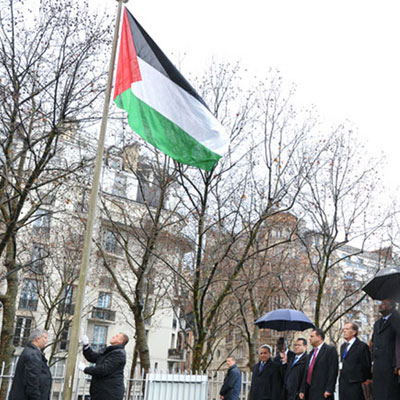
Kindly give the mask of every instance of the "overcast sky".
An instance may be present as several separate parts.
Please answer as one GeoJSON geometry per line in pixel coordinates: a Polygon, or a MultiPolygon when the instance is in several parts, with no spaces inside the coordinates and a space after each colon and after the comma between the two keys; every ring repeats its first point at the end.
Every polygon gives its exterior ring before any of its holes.
{"type": "MultiPolygon", "coordinates": [[[[243,65],[264,76],[269,67],[279,69],[285,81],[295,83],[297,87],[297,101],[306,106],[315,105],[321,116],[329,123],[336,124],[348,119],[357,127],[360,137],[368,143],[372,153],[377,157],[382,150],[387,156],[386,181],[396,186],[398,182],[397,176],[400,169],[400,158],[397,154],[400,141],[399,101],[400,85],[400,54],[399,50],[400,30],[399,18],[400,2],[392,0],[374,1],[362,0],[333,1],[317,0],[204,0],[200,1],[168,0],[130,0],[127,5],[132,13],[167,55],[185,55],[185,70],[191,62],[194,69],[204,66],[213,56],[229,61],[240,60],[243,65]]],[[[106,6],[114,12],[117,2],[110,0],[88,0],[93,4],[106,6]]]]}

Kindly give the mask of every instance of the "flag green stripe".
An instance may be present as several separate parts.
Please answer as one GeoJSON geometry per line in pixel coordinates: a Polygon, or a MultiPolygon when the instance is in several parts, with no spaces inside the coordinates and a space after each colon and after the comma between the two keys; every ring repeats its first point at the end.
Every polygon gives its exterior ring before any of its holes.
{"type": "Polygon", "coordinates": [[[221,157],[221,156],[213,152],[197,141],[178,126],[138,98],[133,93],[130,88],[116,97],[115,102],[118,107],[128,112],[128,121],[131,128],[145,140],[165,153],[177,161],[209,171],[221,157]]]}

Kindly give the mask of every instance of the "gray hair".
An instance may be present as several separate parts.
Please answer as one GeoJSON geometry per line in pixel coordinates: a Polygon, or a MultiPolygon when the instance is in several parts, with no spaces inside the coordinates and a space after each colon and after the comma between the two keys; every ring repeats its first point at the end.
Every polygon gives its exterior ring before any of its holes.
{"type": "Polygon", "coordinates": [[[47,335],[47,331],[43,329],[35,329],[30,333],[29,337],[28,342],[31,343],[37,338],[42,336],[45,332],[47,335]]]}
{"type": "Polygon", "coordinates": [[[265,344],[261,346],[260,349],[260,350],[263,349],[267,349],[270,354],[272,354],[272,350],[271,346],[267,345],[269,344],[265,344]]]}

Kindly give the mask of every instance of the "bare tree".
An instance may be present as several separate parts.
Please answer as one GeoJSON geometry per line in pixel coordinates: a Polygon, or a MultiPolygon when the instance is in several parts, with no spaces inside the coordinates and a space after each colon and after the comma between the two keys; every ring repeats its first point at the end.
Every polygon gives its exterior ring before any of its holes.
{"type": "Polygon", "coordinates": [[[190,295],[190,307],[184,303],[183,308],[190,309],[190,317],[187,322],[192,328],[194,339],[192,347],[192,371],[205,370],[210,362],[221,331],[233,316],[225,311],[236,280],[249,262],[256,254],[267,250],[268,245],[257,247],[255,243],[272,218],[292,208],[302,187],[315,165],[319,149],[304,156],[306,137],[314,123],[308,114],[301,122],[290,104],[290,96],[284,97],[279,77],[266,84],[258,84],[256,91],[244,92],[238,85],[239,75],[237,67],[213,64],[211,69],[201,82],[200,89],[215,114],[230,132],[231,141],[230,150],[212,171],[205,172],[181,167],[178,181],[183,189],[182,202],[188,221],[188,236],[192,242],[193,254],[185,263],[186,276],[185,289],[190,295]]]}
{"type": "MultiPolygon", "coordinates": [[[[298,222],[296,217],[289,213],[282,213],[269,220],[267,225],[263,228],[254,244],[254,257],[250,259],[235,281],[232,306],[238,308],[238,318],[232,320],[230,325],[236,332],[240,332],[241,337],[240,342],[245,344],[248,350],[247,365],[251,372],[256,361],[257,351],[261,340],[265,341],[265,335],[261,338],[260,329],[253,323],[265,313],[277,308],[285,308],[288,302],[287,297],[282,289],[281,283],[282,275],[286,276],[288,290],[292,293],[296,292],[299,266],[302,262],[296,247],[295,235],[298,222]]],[[[271,332],[269,336],[275,336],[271,332]]]]}
{"type": "MultiPolygon", "coordinates": [[[[115,269],[115,262],[110,258],[107,240],[98,240],[96,244],[100,252],[104,266],[111,276],[119,294],[128,306],[134,317],[135,339],[135,349],[131,371],[132,375],[136,366],[136,355],[139,356],[141,368],[146,374],[150,368],[150,354],[146,336],[147,323],[157,310],[169,303],[167,294],[171,291],[171,268],[176,267],[183,256],[185,245],[180,234],[184,219],[177,213],[176,204],[170,199],[176,173],[170,159],[156,151],[147,151],[152,156],[147,159],[145,146],[142,146],[139,157],[138,145],[127,146],[119,152],[123,160],[122,168],[114,169],[111,188],[103,190],[101,202],[102,214],[102,223],[109,236],[109,242],[114,240],[124,261],[115,269]],[[123,190],[118,191],[121,187],[121,179],[124,180],[123,190]]],[[[114,156],[109,154],[109,161],[119,153],[114,151],[114,156]]]]}
{"type": "Polygon", "coordinates": [[[342,317],[360,303],[366,295],[360,291],[363,282],[371,276],[365,274],[349,277],[350,284],[344,283],[344,274],[341,270],[344,261],[364,252],[366,243],[385,221],[385,215],[379,215],[374,200],[379,191],[379,181],[377,169],[373,160],[366,160],[362,147],[353,136],[344,126],[340,126],[326,142],[325,149],[319,160],[320,165],[315,174],[307,178],[306,188],[299,197],[299,204],[304,213],[304,219],[309,227],[298,232],[298,238],[303,247],[308,266],[309,289],[306,293],[312,303],[315,326],[328,330],[342,317]],[[349,247],[348,244],[353,241],[358,247],[349,247]]]}
{"type": "Polygon", "coordinates": [[[77,155],[61,158],[66,139],[78,140],[80,132],[83,138],[90,135],[90,131],[83,131],[97,118],[96,107],[104,86],[101,57],[102,51],[108,44],[108,25],[99,22],[87,12],[87,7],[66,0],[61,2],[41,1],[37,9],[28,11],[24,4],[12,1],[1,10],[0,27],[0,117],[1,121],[0,138],[0,197],[1,217],[0,256],[3,257],[7,290],[0,297],[3,308],[3,319],[0,346],[0,361],[9,361],[13,350],[11,343],[15,314],[15,302],[18,285],[18,271],[21,267],[16,260],[19,245],[18,231],[39,218],[37,211],[62,179],[85,164],[84,160],[77,155]],[[76,138],[70,138],[74,132],[76,138]]]}

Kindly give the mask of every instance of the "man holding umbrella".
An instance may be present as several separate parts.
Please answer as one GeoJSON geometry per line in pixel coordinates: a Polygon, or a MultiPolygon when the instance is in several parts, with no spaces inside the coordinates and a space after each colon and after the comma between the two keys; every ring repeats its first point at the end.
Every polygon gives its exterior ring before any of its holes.
{"type": "Polygon", "coordinates": [[[374,325],[372,341],[373,341],[372,355],[373,363],[373,400],[399,400],[400,396],[399,373],[400,369],[399,360],[396,360],[396,335],[398,342],[400,337],[400,315],[395,308],[396,303],[390,299],[384,299],[379,306],[379,311],[382,317],[376,321],[374,325]]]}

